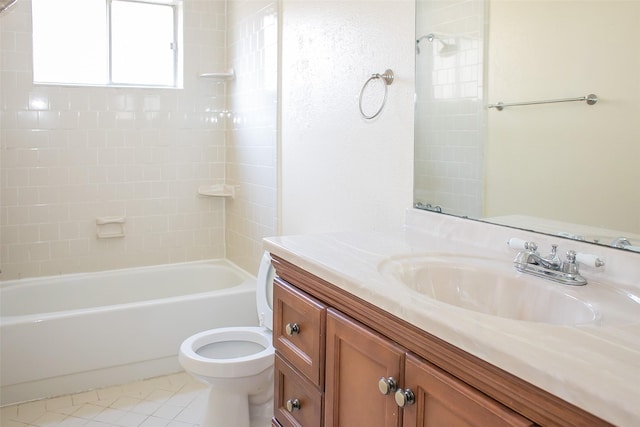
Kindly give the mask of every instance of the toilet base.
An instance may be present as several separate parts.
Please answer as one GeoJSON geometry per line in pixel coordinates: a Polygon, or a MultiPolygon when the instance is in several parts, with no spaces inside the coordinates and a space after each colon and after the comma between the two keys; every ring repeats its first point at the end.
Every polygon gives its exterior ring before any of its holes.
{"type": "Polygon", "coordinates": [[[247,394],[235,393],[224,390],[220,390],[211,388],[209,392],[208,402],[201,427],[212,427],[232,425],[239,427],[250,427],[249,404],[247,394]]]}
{"type": "Polygon", "coordinates": [[[203,418],[200,427],[219,427],[223,426],[244,427],[270,427],[273,413],[273,387],[268,387],[260,393],[247,396],[247,394],[234,392],[227,389],[209,388],[209,394],[208,401],[204,411],[203,418]]]}
{"type": "Polygon", "coordinates": [[[249,396],[250,427],[271,427],[272,425],[271,421],[274,414],[273,391],[273,387],[269,387],[269,389],[262,393],[249,396]]]}

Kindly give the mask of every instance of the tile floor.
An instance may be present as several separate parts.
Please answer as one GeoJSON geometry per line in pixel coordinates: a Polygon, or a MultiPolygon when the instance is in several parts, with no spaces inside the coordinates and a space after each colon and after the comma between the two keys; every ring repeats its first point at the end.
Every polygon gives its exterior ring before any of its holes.
{"type": "Polygon", "coordinates": [[[176,374],[154,378],[123,385],[9,406],[0,408],[0,427],[26,427],[30,426],[51,427],[192,427],[199,426],[199,419],[208,395],[206,386],[198,382],[186,373],[176,374]]]}

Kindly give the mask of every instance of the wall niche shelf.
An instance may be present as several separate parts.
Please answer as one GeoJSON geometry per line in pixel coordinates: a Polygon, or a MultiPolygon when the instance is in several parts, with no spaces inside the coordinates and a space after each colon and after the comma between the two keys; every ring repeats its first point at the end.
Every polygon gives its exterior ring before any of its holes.
{"type": "Polygon", "coordinates": [[[235,72],[233,68],[232,68],[224,72],[202,73],[198,75],[199,78],[215,80],[220,81],[224,81],[233,80],[235,77],[235,72]]]}
{"type": "Polygon", "coordinates": [[[235,198],[235,187],[230,185],[222,184],[214,184],[212,185],[206,185],[198,187],[198,194],[202,196],[213,197],[226,197],[235,198]]]}

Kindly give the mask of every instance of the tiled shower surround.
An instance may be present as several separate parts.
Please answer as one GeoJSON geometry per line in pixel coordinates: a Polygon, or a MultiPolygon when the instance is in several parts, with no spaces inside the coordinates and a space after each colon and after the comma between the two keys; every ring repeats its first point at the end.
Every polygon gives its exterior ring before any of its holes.
{"type": "Polygon", "coordinates": [[[228,258],[247,271],[256,274],[263,251],[262,238],[278,234],[277,128],[278,16],[277,1],[229,0],[227,13],[229,25],[228,47],[228,63],[233,64],[238,77],[229,86],[228,107],[232,114],[226,143],[226,181],[237,188],[237,197],[226,202],[226,254],[228,258]]]}
{"type": "Polygon", "coordinates": [[[257,270],[262,236],[276,234],[275,123],[275,90],[261,76],[265,76],[265,49],[264,26],[275,25],[276,11],[270,2],[184,0],[184,89],[117,88],[34,85],[32,81],[30,0],[20,0],[9,12],[0,16],[0,130],[1,190],[0,229],[2,279],[80,272],[227,257],[252,273],[257,270]],[[125,217],[125,238],[97,239],[97,217],[125,217]],[[197,195],[199,185],[223,183],[238,185],[238,195],[234,201],[197,195]],[[234,103],[235,94],[251,91],[262,104],[271,95],[269,115],[249,103],[234,103]],[[227,83],[197,77],[200,73],[226,71],[233,62],[238,78],[227,83]]]}
{"type": "Polygon", "coordinates": [[[483,69],[484,27],[486,2],[482,0],[450,0],[434,2],[419,0],[416,9],[416,28],[420,52],[416,57],[416,96],[414,199],[423,203],[440,204],[446,213],[483,217],[483,164],[485,132],[485,109],[483,103],[483,69]],[[437,37],[431,42],[423,37],[434,33],[437,37]]]}

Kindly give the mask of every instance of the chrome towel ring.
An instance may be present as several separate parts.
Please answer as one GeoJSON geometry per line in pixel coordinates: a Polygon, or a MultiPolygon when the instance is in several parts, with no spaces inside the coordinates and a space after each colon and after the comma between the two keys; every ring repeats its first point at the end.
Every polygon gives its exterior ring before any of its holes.
{"type": "Polygon", "coordinates": [[[371,120],[378,116],[382,111],[386,103],[387,99],[388,90],[388,86],[392,84],[394,79],[394,74],[392,70],[388,69],[382,74],[377,74],[379,73],[372,74],[370,78],[365,82],[360,92],[359,99],[359,106],[360,112],[364,119],[371,120]],[[363,95],[368,85],[373,81],[379,79],[383,80],[385,92],[384,93],[384,97],[380,106],[375,113],[371,115],[367,115],[363,110],[363,95]]]}

